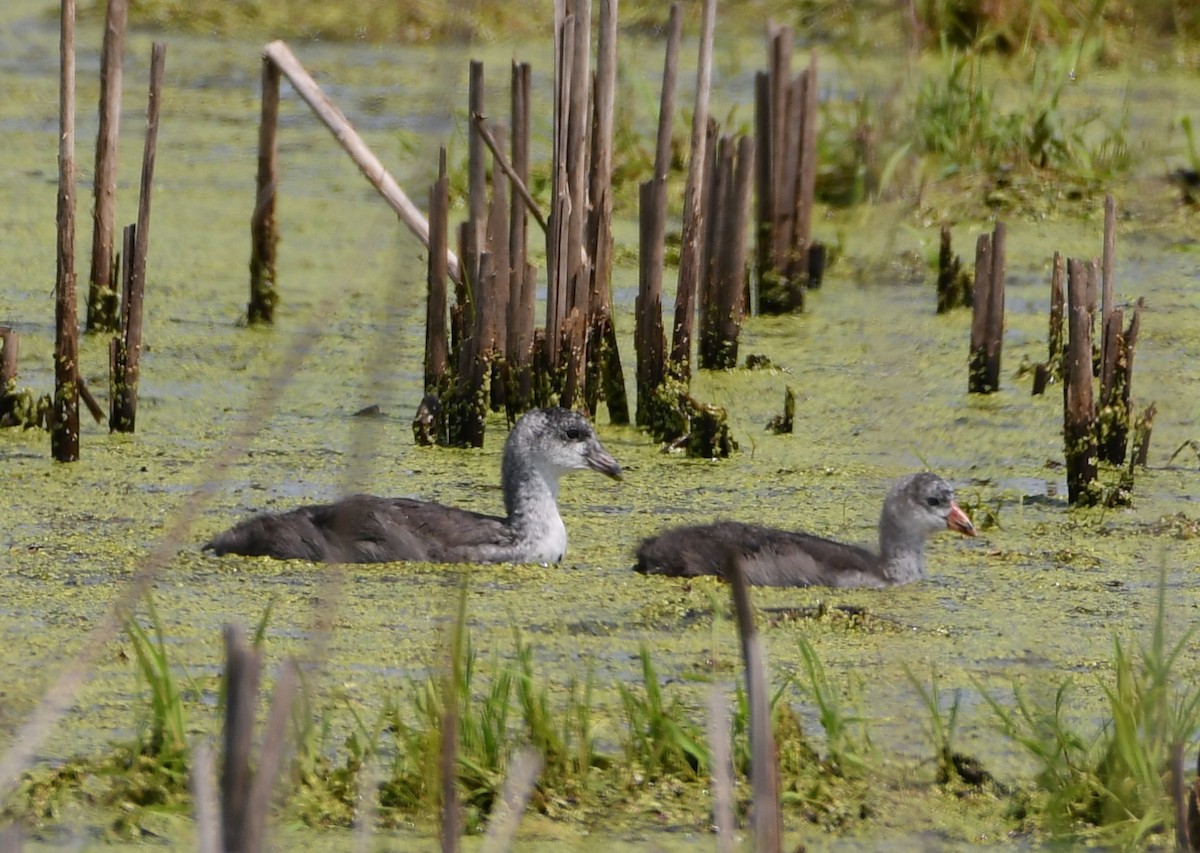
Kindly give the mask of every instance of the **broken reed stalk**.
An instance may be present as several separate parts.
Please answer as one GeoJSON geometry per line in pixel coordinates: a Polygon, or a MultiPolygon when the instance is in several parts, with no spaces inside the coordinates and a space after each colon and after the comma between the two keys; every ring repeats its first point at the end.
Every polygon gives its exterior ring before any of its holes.
{"type": "Polygon", "coordinates": [[[761,853],[779,853],[782,848],[782,828],[779,793],[778,769],[771,721],[770,698],[767,686],[765,656],[755,622],[748,585],[744,575],[740,555],[731,549],[726,555],[727,575],[731,582],[731,588],[743,656],[750,718],[752,806],[752,822],[755,839],[755,850],[761,853]]]}
{"type": "Polygon", "coordinates": [[[814,264],[811,256],[813,245],[811,234],[812,212],[815,196],[818,105],[817,52],[814,46],[810,53],[809,67],[800,73],[793,82],[791,96],[796,102],[789,107],[796,112],[793,123],[799,126],[789,138],[789,174],[795,173],[792,220],[794,224],[788,252],[789,278],[800,280],[806,288],[819,286],[824,266],[824,255],[822,250],[819,264],[814,264]]]}
{"type": "MultiPolygon", "coordinates": [[[[109,352],[110,362],[110,381],[109,424],[110,432],[116,431],[121,412],[122,402],[125,396],[124,386],[127,375],[127,360],[126,331],[129,323],[128,319],[130,302],[132,267],[130,263],[124,263],[121,273],[120,332],[110,340],[109,352]]],[[[122,231],[122,257],[132,258],[136,241],[136,224],[129,224],[122,231]]]]}
{"type": "MultiPolygon", "coordinates": [[[[506,399],[509,417],[515,420],[516,415],[532,406],[532,350],[535,321],[536,270],[528,261],[528,224],[526,208],[519,203],[519,192],[510,193],[511,205],[509,243],[510,281],[511,292],[507,325],[509,338],[506,347],[506,362],[515,375],[511,380],[506,399]]],[[[511,97],[511,142],[514,185],[527,185],[529,180],[530,92],[531,77],[529,64],[514,62],[512,66],[511,97]]]]}
{"type": "MultiPolygon", "coordinates": [[[[508,179],[516,198],[524,205],[524,210],[533,215],[544,234],[548,230],[548,222],[528,190],[525,179],[518,174],[510,161],[503,155],[503,146],[488,127],[486,115],[476,114],[472,116],[472,123],[486,146],[493,157],[493,162],[508,179]]],[[[513,203],[513,211],[519,208],[513,203]]]]}
{"type": "Polygon", "coordinates": [[[1105,195],[1104,208],[1104,226],[1102,250],[1102,266],[1101,327],[1102,331],[1101,352],[1106,352],[1109,347],[1108,330],[1109,319],[1113,309],[1115,281],[1115,201],[1112,193],[1105,195]]]}
{"type": "Polygon", "coordinates": [[[754,140],[747,135],[735,140],[731,138],[723,139],[717,149],[723,152],[719,168],[723,171],[716,203],[721,207],[712,213],[718,217],[720,231],[725,237],[715,247],[715,270],[706,320],[711,326],[702,336],[706,351],[700,365],[709,369],[728,369],[736,367],[740,327],[745,308],[744,293],[746,249],[745,234],[749,213],[750,194],[753,178],[754,140]]]}
{"type": "Polygon", "coordinates": [[[1051,283],[1051,302],[1048,341],[1048,360],[1054,376],[1061,379],[1063,372],[1063,360],[1065,355],[1064,334],[1065,291],[1064,287],[1065,271],[1065,263],[1062,254],[1056,251],[1054,255],[1051,283]]]}
{"type": "Polygon", "coordinates": [[[977,241],[975,269],[975,285],[972,303],[973,310],[970,347],[968,387],[969,393],[994,393],[999,390],[1002,342],[1004,323],[1004,294],[1006,229],[1004,223],[997,223],[991,235],[980,235],[977,241]]]}
{"type": "Polygon", "coordinates": [[[1102,391],[1101,398],[1102,414],[1099,426],[1099,452],[1101,460],[1116,465],[1124,463],[1128,448],[1128,440],[1132,418],[1131,395],[1134,357],[1144,300],[1140,297],[1136,304],[1128,327],[1122,332],[1123,313],[1121,309],[1113,309],[1110,315],[1105,339],[1108,343],[1102,367],[1102,391]]]}
{"type": "Polygon", "coordinates": [[[661,292],[666,222],[666,183],[670,167],[671,147],[671,132],[682,22],[679,4],[673,2],[670,13],[664,61],[654,171],[652,178],[641,185],[639,210],[641,221],[639,255],[639,292],[636,303],[637,409],[637,425],[647,425],[651,418],[652,398],[666,377],[666,346],[663,327],[661,292]]]}
{"type": "Polygon", "coordinates": [[[197,831],[197,853],[222,853],[221,840],[222,833],[218,799],[218,791],[215,779],[212,751],[208,741],[205,739],[198,742],[192,751],[192,764],[189,783],[193,801],[193,816],[197,831]]]}
{"type": "MultiPolygon", "coordinates": [[[[263,53],[288,79],[304,101],[331,132],[336,140],[356,164],[364,176],[396,212],[402,221],[427,249],[429,244],[429,229],[428,222],[353,128],[345,116],[320,88],[283,41],[274,41],[264,47],[263,53]]],[[[459,259],[451,252],[447,257],[449,277],[456,282],[460,279],[459,259]]]]}
{"type": "Polygon", "coordinates": [[[575,16],[569,13],[567,0],[555,0],[555,38],[554,47],[555,65],[551,207],[547,240],[547,282],[546,310],[544,330],[547,362],[557,365],[562,325],[566,312],[568,271],[567,243],[570,202],[567,171],[567,125],[570,115],[569,87],[573,61],[575,16]]]}
{"type": "Polygon", "coordinates": [[[1123,311],[1117,308],[1110,310],[1103,324],[1100,375],[1100,397],[1097,424],[1099,459],[1103,461],[1118,464],[1124,461],[1125,449],[1123,441],[1118,449],[1114,440],[1116,428],[1122,419],[1120,408],[1125,375],[1124,358],[1123,311]],[[1120,458],[1110,458],[1118,454],[1120,458]]]}
{"type": "Polygon", "coordinates": [[[950,225],[942,224],[940,230],[938,273],[936,285],[937,301],[936,313],[940,314],[949,311],[952,306],[952,288],[958,274],[960,265],[959,259],[953,254],[950,225]]]}
{"type": "Polygon", "coordinates": [[[1149,447],[1152,433],[1153,421],[1156,414],[1156,405],[1152,402],[1142,412],[1133,423],[1133,442],[1134,450],[1130,458],[1130,466],[1136,465],[1143,467],[1147,466],[1149,447]]]}
{"type": "Polygon", "coordinates": [[[719,853],[734,853],[736,846],[734,831],[736,824],[734,808],[734,789],[730,732],[724,697],[720,687],[714,683],[708,694],[707,736],[710,748],[713,798],[713,824],[717,837],[717,846],[719,853]]]}
{"type": "Polygon", "coordinates": [[[711,86],[712,51],[715,26],[716,0],[704,0],[699,48],[696,89],[693,110],[687,175],[685,185],[679,264],[670,362],[672,373],[686,382],[690,376],[692,338],[697,304],[697,291],[702,273],[701,260],[703,253],[704,218],[706,213],[702,205],[707,151],[708,108],[711,86]]]}
{"type": "MultiPolygon", "coordinates": [[[[970,307],[972,303],[972,278],[963,268],[960,257],[953,252],[951,230],[949,225],[943,224],[940,229],[940,238],[938,272],[936,287],[936,313],[943,314],[959,307],[970,307]]],[[[810,247],[810,267],[824,266],[825,247],[817,242],[810,247]]],[[[815,270],[810,273],[810,288],[815,288],[820,283],[820,275],[815,270]]]]}
{"type": "MultiPolygon", "coordinates": [[[[464,279],[467,285],[470,300],[468,309],[477,326],[484,314],[483,287],[479,270],[480,256],[485,250],[485,241],[487,206],[487,187],[486,164],[484,157],[485,146],[476,124],[472,123],[468,135],[468,215],[465,245],[462,258],[464,279]]],[[[468,103],[468,115],[485,115],[483,64],[473,59],[469,64],[468,103]]],[[[488,341],[480,339],[477,348],[481,355],[489,346],[488,341]]]]}
{"type": "Polygon", "coordinates": [[[756,310],[761,313],[784,313],[803,309],[805,291],[814,273],[823,272],[824,255],[810,263],[812,206],[815,192],[817,97],[817,56],[812,53],[808,67],[793,78],[791,71],[793,29],[772,24],[768,24],[768,71],[756,76],[755,103],[755,132],[757,140],[757,186],[755,276],[758,286],[756,310]]]}
{"type": "Polygon", "coordinates": [[[615,92],[616,87],[618,23],[617,0],[601,0],[600,4],[591,137],[591,168],[588,198],[590,207],[586,227],[586,248],[591,261],[591,274],[587,344],[587,372],[584,403],[590,412],[596,413],[601,397],[607,405],[610,421],[615,424],[628,424],[630,419],[618,338],[612,316],[610,291],[613,260],[612,211],[612,163],[615,92]]]}
{"type": "Polygon", "coordinates": [[[280,70],[273,60],[265,56],[262,60],[261,109],[257,165],[255,206],[251,218],[250,296],[247,309],[247,320],[250,325],[273,323],[275,308],[279,299],[276,285],[276,260],[278,237],[275,219],[276,197],[278,183],[277,164],[277,144],[280,95],[280,70]]]}
{"type": "Polygon", "coordinates": [[[1051,380],[1062,381],[1064,350],[1063,339],[1064,317],[1064,277],[1065,273],[1063,255],[1056,251],[1053,258],[1052,268],[1047,361],[1036,365],[1032,391],[1032,395],[1042,395],[1051,380]]]}
{"type": "Polygon", "coordinates": [[[265,827],[273,788],[283,761],[290,712],[298,681],[297,669],[293,663],[285,663],[282,667],[264,729],[264,735],[255,771],[251,771],[250,762],[258,701],[262,658],[261,651],[247,642],[244,629],[239,625],[229,624],[224,631],[227,661],[225,678],[226,706],[223,736],[224,757],[221,776],[221,798],[222,836],[225,850],[231,853],[257,853],[264,849],[265,827]]]}
{"type": "Polygon", "coordinates": [[[635,332],[635,345],[637,380],[637,425],[649,426],[653,418],[653,395],[664,379],[664,354],[665,344],[661,316],[661,301],[651,294],[649,281],[652,275],[649,268],[650,246],[655,229],[653,220],[655,215],[653,181],[642,182],[639,188],[639,292],[635,300],[636,327],[635,332]]]}
{"type": "Polygon", "coordinates": [[[1064,433],[1069,503],[1076,505],[1091,506],[1100,498],[1097,480],[1096,417],[1093,390],[1091,319],[1088,309],[1088,276],[1085,264],[1075,258],[1067,261],[1068,281],[1068,327],[1069,333],[1064,371],[1064,433]]]}
{"type": "MultiPolygon", "coordinates": [[[[485,307],[487,321],[491,372],[490,392],[492,411],[500,411],[505,405],[505,386],[503,380],[503,369],[508,337],[507,324],[511,295],[509,247],[509,215],[508,182],[494,179],[492,195],[486,226],[487,230],[486,240],[491,258],[491,275],[485,284],[487,296],[485,307]]],[[[506,139],[506,130],[500,126],[497,130],[502,142],[506,139]]],[[[499,173],[498,163],[493,156],[493,176],[499,173]]]]}
{"type": "Polygon", "coordinates": [[[153,178],[155,166],[162,86],[166,48],[165,43],[155,42],[152,48],[146,131],[143,155],[137,223],[132,255],[127,254],[128,284],[126,303],[123,307],[123,336],[124,366],[122,380],[114,385],[119,393],[112,406],[115,416],[110,422],[110,430],[118,432],[131,433],[135,431],[143,320],[143,310],[153,178]]]}
{"type": "Polygon", "coordinates": [[[220,780],[223,847],[227,851],[242,851],[242,831],[246,824],[251,782],[250,756],[252,748],[262,654],[247,642],[245,632],[238,624],[225,626],[224,637],[226,655],[225,688],[226,703],[223,736],[223,760],[220,780]]]}
{"type": "Polygon", "coordinates": [[[57,226],[55,298],[55,386],[51,422],[51,455],[56,461],[69,462],[79,460],[79,421],[77,379],[78,371],[78,340],[76,295],[75,240],[76,173],[75,168],[75,53],[74,42],[75,0],[61,0],[60,39],[59,165],[56,220],[57,226]]]}
{"type": "Polygon", "coordinates": [[[118,327],[118,303],[117,276],[114,269],[114,229],[123,64],[128,0],[108,0],[101,58],[99,112],[95,160],[94,189],[93,233],[87,304],[86,327],[89,332],[115,332],[118,327]]]}
{"type": "Polygon", "coordinates": [[[489,816],[486,834],[480,849],[482,853],[507,853],[511,848],[517,830],[543,765],[543,758],[533,748],[526,748],[519,751],[511,761],[502,788],[499,804],[489,816]]]}
{"type": "Polygon", "coordinates": [[[439,178],[431,185],[429,195],[429,214],[430,244],[427,268],[427,295],[424,393],[441,394],[448,365],[449,353],[447,334],[447,265],[449,186],[446,168],[446,150],[444,146],[439,151],[439,178]]]}
{"type": "Polygon", "coordinates": [[[467,578],[464,574],[460,584],[455,619],[451,626],[450,642],[447,651],[448,660],[441,679],[443,713],[442,718],[439,766],[441,814],[440,827],[440,840],[442,853],[455,853],[459,849],[462,830],[462,819],[457,781],[457,756],[458,752],[460,701],[458,687],[463,677],[464,658],[467,653],[467,603],[468,591],[467,578]]]}
{"type": "Polygon", "coordinates": [[[19,335],[9,327],[0,325],[0,427],[9,426],[16,403],[16,381],[18,369],[19,335]]]}

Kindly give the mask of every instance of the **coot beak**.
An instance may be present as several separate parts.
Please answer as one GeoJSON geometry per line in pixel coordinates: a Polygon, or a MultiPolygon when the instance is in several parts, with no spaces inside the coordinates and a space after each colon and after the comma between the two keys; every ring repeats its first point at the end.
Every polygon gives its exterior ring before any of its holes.
{"type": "Polygon", "coordinates": [[[970,519],[966,514],[957,504],[952,502],[951,506],[951,510],[947,518],[947,528],[959,532],[968,537],[974,537],[976,533],[974,526],[970,519]]]}
{"type": "Polygon", "coordinates": [[[594,442],[586,451],[585,458],[588,467],[617,480],[622,479],[622,469],[615,459],[598,442],[594,442]]]}

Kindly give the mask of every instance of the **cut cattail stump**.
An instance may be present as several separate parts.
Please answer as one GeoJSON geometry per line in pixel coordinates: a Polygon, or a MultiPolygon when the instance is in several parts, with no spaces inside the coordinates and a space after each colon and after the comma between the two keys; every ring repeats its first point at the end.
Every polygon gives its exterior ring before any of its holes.
{"type": "Polygon", "coordinates": [[[688,169],[686,178],[674,323],[670,364],[673,375],[685,382],[690,378],[692,338],[697,304],[697,293],[702,276],[703,238],[706,212],[703,197],[708,154],[708,107],[711,85],[712,48],[715,25],[716,0],[704,0],[697,72],[697,80],[692,120],[688,169]]]}
{"type": "Polygon", "coordinates": [[[1144,299],[1140,298],[1135,305],[1128,327],[1121,332],[1122,312],[1115,308],[1110,316],[1111,333],[1116,341],[1112,343],[1113,361],[1110,367],[1106,353],[1106,363],[1102,373],[1102,403],[1105,413],[1102,419],[1100,451],[1102,460],[1119,465],[1125,461],[1128,448],[1128,436],[1131,428],[1132,410],[1131,394],[1132,388],[1134,356],[1139,332],[1144,299]],[[1104,377],[1108,378],[1107,385],[1103,384],[1104,377]]]}
{"type": "Polygon", "coordinates": [[[275,221],[277,182],[277,140],[280,93],[280,70],[273,60],[265,56],[262,60],[261,107],[258,156],[257,160],[256,199],[251,221],[250,295],[247,311],[247,320],[250,325],[273,323],[278,297],[276,286],[276,257],[279,238],[275,221]]]}
{"type": "Polygon", "coordinates": [[[93,234],[86,323],[88,332],[115,332],[118,328],[119,294],[117,283],[119,279],[114,267],[114,223],[124,48],[128,6],[128,0],[108,0],[104,38],[101,55],[99,115],[96,149],[94,184],[93,234]]]}
{"type": "Polygon", "coordinates": [[[977,242],[975,270],[975,289],[972,303],[973,311],[970,347],[968,393],[994,393],[999,390],[1002,341],[1004,325],[1005,239],[1006,230],[1003,223],[997,223],[992,235],[980,235],[977,242]]]}
{"type": "Polygon", "coordinates": [[[640,197],[639,293],[636,301],[637,409],[637,424],[650,427],[656,419],[654,399],[666,376],[666,346],[663,324],[661,294],[667,207],[666,183],[670,166],[671,148],[671,130],[674,113],[674,98],[682,24],[679,3],[672,3],[670,14],[662,82],[654,172],[650,180],[641,184],[640,197]]]}
{"type": "Polygon", "coordinates": [[[1041,395],[1050,381],[1061,381],[1063,375],[1064,343],[1064,278],[1065,274],[1063,255],[1055,251],[1052,270],[1048,341],[1048,360],[1036,366],[1032,395],[1041,395]]]}
{"type": "Polygon", "coordinates": [[[755,307],[759,313],[781,313],[803,310],[805,289],[811,285],[813,270],[823,272],[823,263],[815,267],[810,263],[812,208],[815,194],[817,119],[817,60],[815,52],[810,57],[809,67],[793,77],[791,73],[793,30],[768,23],[768,70],[756,75],[755,98],[756,176],[755,277],[758,287],[755,307]]]}
{"type": "Polygon", "coordinates": [[[512,170],[510,177],[512,182],[509,242],[510,282],[509,316],[507,320],[506,364],[509,370],[508,388],[506,395],[507,415],[511,421],[534,405],[532,397],[532,349],[536,307],[536,270],[528,261],[528,214],[534,211],[545,235],[548,226],[526,190],[529,181],[530,93],[530,65],[514,62],[512,66],[510,134],[512,170]]]}
{"type": "Polygon", "coordinates": [[[222,740],[224,755],[220,780],[220,791],[223,850],[239,853],[257,853],[265,848],[265,830],[272,792],[282,763],[292,702],[298,685],[298,672],[294,663],[289,662],[282,667],[264,727],[264,734],[255,769],[251,770],[255,720],[259,701],[259,684],[262,661],[261,652],[246,641],[244,629],[237,625],[228,625],[225,630],[226,659],[225,686],[226,707],[222,740]]]}
{"type": "Polygon", "coordinates": [[[143,156],[137,223],[132,243],[127,239],[124,246],[126,272],[123,307],[121,376],[113,376],[114,397],[111,404],[110,431],[131,433],[135,431],[143,320],[143,309],[152,191],[166,45],[162,43],[154,43],[152,50],[146,133],[143,156]]]}
{"type": "Polygon", "coordinates": [[[1153,421],[1156,414],[1156,405],[1152,403],[1146,406],[1134,421],[1133,428],[1133,442],[1134,451],[1131,455],[1130,464],[1145,467],[1148,463],[1149,448],[1152,433],[1153,421]]]}
{"type": "MultiPolygon", "coordinates": [[[[970,274],[962,268],[961,258],[952,250],[951,231],[949,225],[942,224],[940,234],[939,263],[937,281],[937,313],[942,314],[959,307],[970,307],[972,303],[972,280],[970,274]]],[[[817,253],[823,258],[825,252],[821,246],[821,252],[817,253]]]]}
{"type": "Polygon", "coordinates": [[[1093,390],[1091,323],[1087,290],[1088,275],[1085,263],[1072,259],[1067,262],[1068,284],[1067,292],[1068,322],[1068,340],[1064,371],[1064,438],[1069,502],[1074,505],[1091,506],[1099,502],[1100,490],[1097,480],[1097,444],[1095,427],[1096,417],[1093,390]]]}
{"type": "Polygon", "coordinates": [[[16,426],[19,421],[16,416],[19,397],[16,384],[18,368],[19,336],[13,329],[0,325],[0,427],[16,426]]]}
{"type": "Polygon", "coordinates": [[[61,0],[60,54],[59,167],[57,201],[57,252],[55,298],[55,385],[51,418],[51,455],[56,461],[69,462],[79,460],[79,423],[77,382],[78,368],[78,341],[76,296],[75,239],[76,173],[74,156],[75,140],[75,53],[74,42],[75,0],[61,0]]]}
{"type": "Polygon", "coordinates": [[[741,321],[745,310],[744,292],[746,257],[746,232],[754,158],[754,143],[750,137],[725,137],[718,142],[714,167],[715,189],[710,200],[709,221],[711,225],[710,236],[721,235],[721,240],[713,240],[705,282],[701,292],[700,367],[706,369],[728,369],[736,366],[741,321]]]}
{"type": "Polygon", "coordinates": [[[791,434],[794,430],[795,404],[795,391],[788,385],[785,390],[784,409],[782,414],[774,417],[767,425],[768,430],[777,434],[791,434]]]}

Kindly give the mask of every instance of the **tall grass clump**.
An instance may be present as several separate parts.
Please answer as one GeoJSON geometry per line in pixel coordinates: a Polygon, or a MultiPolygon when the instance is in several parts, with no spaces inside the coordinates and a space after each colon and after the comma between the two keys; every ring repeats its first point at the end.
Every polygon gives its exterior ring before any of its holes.
{"type": "Polygon", "coordinates": [[[619,688],[627,724],[624,740],[626,766],[650,781],[667,775],[696,779],[707,772],[711,760],[702,727],[687,720],[678,700],[666,701],[647,648],[644,643],[639,651],[642,679],[642,690],[620,684],[619,688]]]}
{"type": "Polygon", "coordinates": [[[1067,681],[1058,687],[1051,707],[1038,707],[1014,684],[1015,709],[1010,709],[984,692],[1006,735],[1025,749],[1040,765],[1035,781],[1042,802],[1039,810],[1052,832],[1127,847],[1140,846],[1173,824],[1174,805],[1170,793],[1171,756],[1176,746],[1193,740],[1200,728],[1200,689],[1179,668],[1183,652],[1195,634],[1194,627],[1174,644],[1168,644],[1165,601],[1166,569],[1160,575],[1155,619],[1150,640],[1136,655],[1129,652],[1119,638],[1114,639],[1111,680],[1103,684],[1108,713],[1097,729],[1081,732],[1064,715],[1071,686],[1067,681]]]}
{"type": "MultiPolygon", "coordinates": [[[[825,734],[826,754],[822,761],[827,771],[837,776],[861,774],[870,768],[867,758],[871,745],[866,718],[859,709],[851,711],[844,707],[839,687],[831,683],[815,650],[806,638],[800,637],[799,646],[804,665],[806,681],[801,685],[817,707],[819,722],[825,734]]],[[[861,692],[857,686],[847,685],[848,696],[857,705],[861,705],[861,692]]]]}

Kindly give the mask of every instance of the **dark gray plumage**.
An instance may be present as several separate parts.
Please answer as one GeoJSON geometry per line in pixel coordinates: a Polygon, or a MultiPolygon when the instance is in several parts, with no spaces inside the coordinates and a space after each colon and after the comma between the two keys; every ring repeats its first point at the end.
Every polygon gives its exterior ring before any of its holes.
{"type": "Polygon", "coordinates": [[[418,499],[354,495],[330,504],[304,506],[286,513],[258,515],[215,537],[203,547],[219,555],[234,554],[327,562],[384,562],[406,560],[441,562],[559,562],[565,553],[568,537],[556,504],[560,476],[571,471],[589,469],[620,479],[621,467],[600,442],[586,417],[560,407],[527,412],[510,431],[503,453],[502,480],[506,517],[500,518],[418,499]]]}
{"type": "Polygon", "coordinates": [[[883,587],[917,581],[925,576],[924,545],[929,535],[946,528],[974,537],[975,531],[969,517],[956,505],[952,488],[934,473],[918,473],[899,479],[886,498],[879,523],[879,553],[801,532],[794,532],[731,521],[672,529],[644,541],[638,551],[637,572],[682,577],[713,575],[725,577],[730,553],[739,555],[748,583],[766,586],[883,587]]]}

